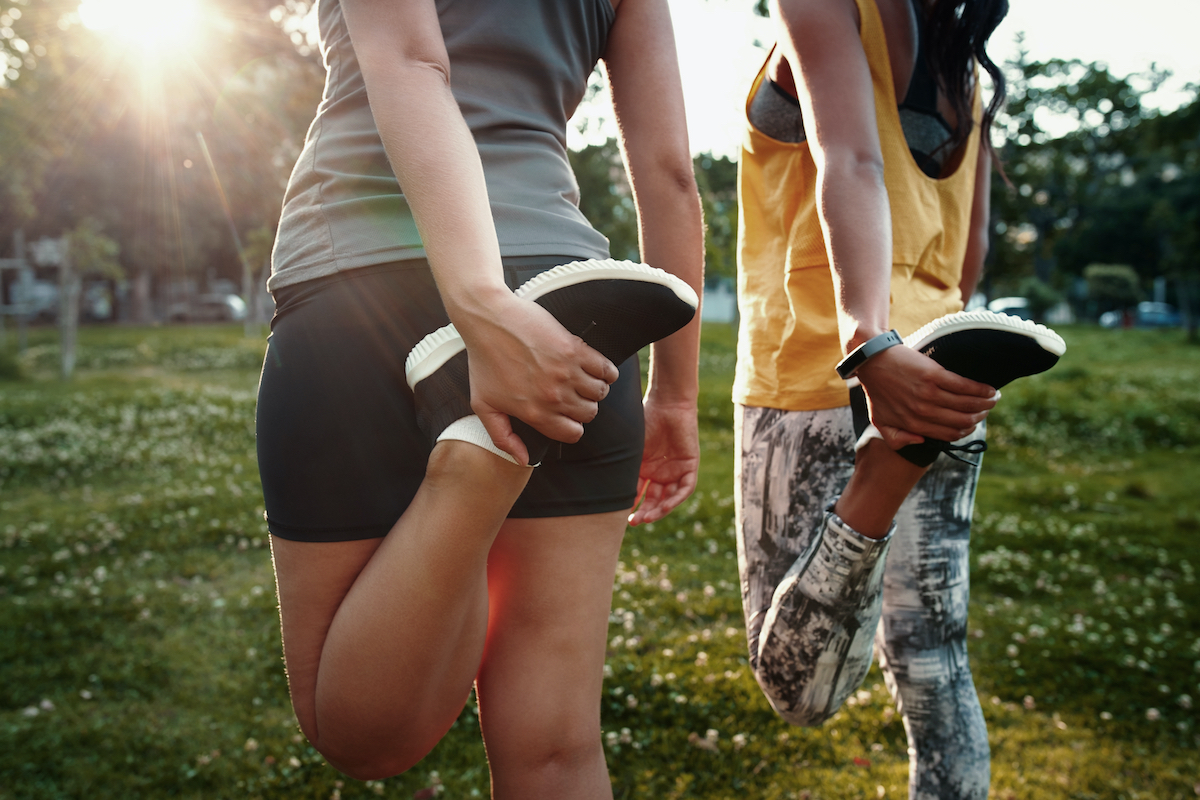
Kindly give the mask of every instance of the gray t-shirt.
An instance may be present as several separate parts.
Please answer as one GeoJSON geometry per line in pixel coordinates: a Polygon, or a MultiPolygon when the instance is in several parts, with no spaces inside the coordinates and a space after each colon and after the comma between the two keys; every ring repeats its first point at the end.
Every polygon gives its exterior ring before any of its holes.
{"type": "MultiPolygon", "coordinates": [[[[604,50],[614,15],[610,0],[437,0],[438,14],[450,59],[452,90],[479,149],[502,256],[564,255],[579,258],[608,258],[608,242],[578,210],[579,190],[567,157],[565,126],[585,92],[587,81],[604,50]]],[[[323,97],[287,187],[273,258],[272,289],[360,267],[425,256],[409,206],[387,160],[368,102],[360,69],[347,32],[338,0],[320,0],[317,13],[327,74],[323,97]]]]}

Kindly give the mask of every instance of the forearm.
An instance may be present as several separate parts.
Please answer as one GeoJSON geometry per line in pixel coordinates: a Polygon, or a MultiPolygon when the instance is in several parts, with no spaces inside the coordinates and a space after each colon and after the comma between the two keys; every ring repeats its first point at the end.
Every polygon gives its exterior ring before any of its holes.
{"type": "Polygon", "coordinates": [[[964,305],[968,302],[975,290],[982,273],[990,242],[989,234],[990,222],[991,152],[985,143],[980,143],[976,166],[975,184],[970,221],[970,229],[959,287],[964,305]]]}
{"type": "Polygon", "coordinates": [[[869,339],[889,329],[892,246],[890,208],[884,183],[882,163],[869,158],[861,159],[849,154],[829,157],[818,163],[819,179],[817,194],[818,209],[830,262],[837,306],[840,337],[844,352],[848,352],[869,339]]]}
{"type": "MultiPolygon", "coordinates": [[[[650,187],[642,187],[637,194],[642,258],[646,263],[681,277],[702,297],[704,256],[702,211],[689,159],[686,172],[678,168],[674,177],[651,182],[650,187]]],[[[664,402],[694,403],[698,394],[697,366],[700,336],[700,315],[698,311],[692,322],[673,335],[652,345],[648,389],[664,402]]]]}
{"type": "Polygon", "coordinates": [[[411,209],[444,303],[452,320],[477,315],[499,294],[507,294],[500,264],[500,255],[478,151],[451,92],[446,74],[425,64],[402,64],[387,65],[371,75],[382,89],[371,93],[372,110],[390,161],[411,209]]]}

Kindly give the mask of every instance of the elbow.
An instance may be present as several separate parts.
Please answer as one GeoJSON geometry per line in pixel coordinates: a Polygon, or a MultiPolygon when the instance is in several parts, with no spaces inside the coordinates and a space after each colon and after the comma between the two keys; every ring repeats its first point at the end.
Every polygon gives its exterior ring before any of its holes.
{"type": "Polygon", "coordinates": [[[843,151],[826,152],[817,164],[823,183],[851,181],[858,184],[885,187],[885,171],[882,156],[879,152],[873,152],[866,150],[851,149],[843,151]]]}

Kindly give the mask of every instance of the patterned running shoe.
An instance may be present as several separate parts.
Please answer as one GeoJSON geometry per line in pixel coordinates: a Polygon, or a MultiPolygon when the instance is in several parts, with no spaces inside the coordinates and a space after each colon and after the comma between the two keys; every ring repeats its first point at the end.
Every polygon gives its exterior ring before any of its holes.
{"type": "MultiPolygon", "coordinates": [[[[668,272],[638,263],[608,259],[566,263],[537,275],[515,290],[514,295],[541,304],[564,327],[618,366],[646,345],[673,334],[693,319],[700,302],[690,285],[668,272]]],[[[452,324],[429,334],[411,350],[405,365],[406,378],[415,395],[418,425],[434,443],[441,438],[461,438],[497,452],[485,432],[486,443],[479,441],[482,423],[459,422],[470,415],[467,356],[462,338],[452,324]]],[[[552,441],[518,419],[512,418],[513,428],[526,444],[532,465],[540,462],[552,441]]]]}

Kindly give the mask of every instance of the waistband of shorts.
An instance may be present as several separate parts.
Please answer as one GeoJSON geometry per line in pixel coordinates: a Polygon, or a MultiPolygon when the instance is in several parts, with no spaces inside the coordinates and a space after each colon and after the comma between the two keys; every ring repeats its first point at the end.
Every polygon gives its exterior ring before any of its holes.
{"type": "MultiPolygon", "coordinates": [[[[428,273],[431,268],[426,258],[413,258],[360,267],[280,287],[272,293],[276,309],[272,324],[281,316],[286,313],[298,302],[340,282],[367,279],[373,277],[408,271],[423,271],[428,273]]],[[[538,274],[556,266],[578,260],[583,257],[560,255],[539,255],[535,256],[505,256],[501,258],[506,284],[512,291],[538,274]]]]}

